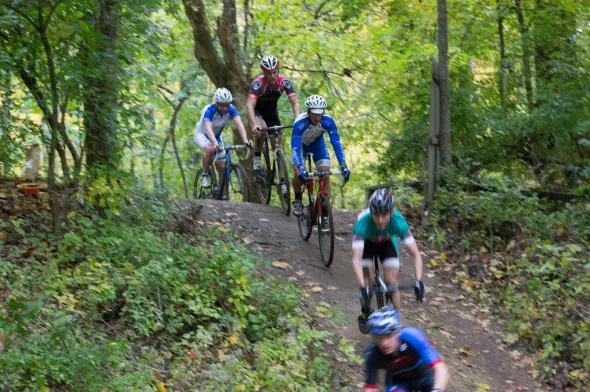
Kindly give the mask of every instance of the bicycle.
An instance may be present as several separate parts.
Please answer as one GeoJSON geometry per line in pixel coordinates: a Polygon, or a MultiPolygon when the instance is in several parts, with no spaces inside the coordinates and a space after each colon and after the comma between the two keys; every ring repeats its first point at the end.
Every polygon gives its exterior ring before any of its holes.
{"type": "Polygon", "coordinates": [[[317,224],[320,249],[323,264],[328,267],[332,264],[334,253],[334,228],[333,217],[329,194],[325,190],[325,177],[341,173],[332,171],[322,172],[311,172],[311,166],[312,154],[308,152],[307,157],[309,177],[306,185],[306,190],[308,203],[303,205],[303,214],[297,218],[298,224],[299,232],[302,239],[307,241],[311,235],[313,226],[317,224]],[[316,176],[318,179],[318,184],[317,197],[314,196],[314,185],[316,176]]]}
{"type": "Polygon", "coordinates": [[[262,150],[263,162],[263,169],[255,171],[255,183],[260,201],[264,204],[269,204],[271,199],[272,186],[276,185],[278,194],[281,202],[282,210],[285,215],[289,216],[291,207],[290,180],[287,166],[287,162],[281,147],[278,142],[278,139],[281,135],[283,129],[292,128],[292,124],[283,126],[273,126],[262,129],[262,131],[267,133],[262,150]],[[272,156],[272,167],[268,138],[273,138],[273,145],[274,152],[272,156]]]}
{"type": "Polygon", "coordinates": [[[219,158],[219,152],[215,154],[213,161],[209,169],[209,173],[211,180],[211,188],[204,188],[200,180],[203,170],[202,168],[197,171],[194,182],[193,197],[201,199],[208,198],[219,200],[229,200],[236,199],[239,194],[243,202],[250,202],[250,187],[248,178],[245,170],[240,163],[232,163],[231,158],[231,151],[242,149],[248,149],[246,159],[248,159],[250,152],[249,147],[244,145],[230,145],[223,148],[226,152],[225,157],[226,163],[221,175],[219,186],[217,184],[216,172],[214,169],[215,163],[219,158]]]}
{"type": "MultiPolygon", "coordinates": [[[[373,270],[374,271],[373,280],[370,279],[369,270],[367,267],[363,268],[363,273],[365,282],[369,282],[369,286],[370,292],[375,295],[371,295],[371,302],[373,301],[373,297],[375,298],[376,308],[371,307],[369,313],[361,315],[358,320],[359,325],[359,329],[363,334],[367,334],[371,331],[366,324],[368,316],[376,309],[380,309],[385,306],[395,308],[393,301],[393,294],[388,295],[387,285],[380,270],[380,263],[378,255],[373,255],[373,261],[374,265],[373,270]]],[[[414,287],[410,285],[404,285],[398,284],[398,291],[413,290],[414,287]]]]}

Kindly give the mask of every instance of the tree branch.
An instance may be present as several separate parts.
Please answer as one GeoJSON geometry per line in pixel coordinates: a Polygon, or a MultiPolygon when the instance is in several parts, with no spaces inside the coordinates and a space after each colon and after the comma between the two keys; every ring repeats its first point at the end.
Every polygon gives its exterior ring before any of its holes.
{"type": "Polygon", "coordinates": [[[56,0],[54,4],[51,4],[49,13],[46,20],[46,24],[48,24],[51,18],[57,7],[62,1],[63,0],[56,0]]]}
{"type": "Polygon", "coordinates": [[[192,26],[194,43],[194,52],[195,56],[213,83],[217,86],[223,85],[226,79],[227,67],[217,53],[209,27],[205,6],[202,0],[183,0],[185,12],[192,26]]]}

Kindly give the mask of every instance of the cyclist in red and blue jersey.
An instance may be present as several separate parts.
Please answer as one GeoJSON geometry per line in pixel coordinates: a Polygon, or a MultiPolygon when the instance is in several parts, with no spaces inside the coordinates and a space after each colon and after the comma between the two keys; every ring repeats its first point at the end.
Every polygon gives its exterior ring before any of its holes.
{"type": "MultiPolygon", "coordinates": [[[[305,157],[308,152],[312,153],[316,168],[320,171],[330,171],[330,158],[323,134],[328,133],[332,145],[341,169],[345,182],[349,181],[350,171],[346,165],[344,153],[336,125],[332,117],[324,114],[327,103],[321,95],[310,95],[305,102],[307,112],[298,116],[293,127],[291,143],[294,174],[292,183],[295,195],[295,200],[293,206],[293,212],[295,216],[301,216],[303,212],[302,197],[302,187],[307,181],[309,174],[305,168],[305,157]]],[[[326,192],[330,193],[329,177],[326,177],[326,192]]]]}
{"type": "Polygon", "coordinates": [[[377,379],[379,369],[384,369],[386,373],[385,378],[386,392],[445,392],[449,379],[449,372],[440,355],[430,342],[422,330],[414,327],[403,327],[399,311],[386,306],[371,314],[367,321],[374,339],[365,352],[365,392],[374,392],[378,390],[377,379]]]}
{"type": "MultiPolygon", "coordinates": [[[[260,63],[260,67],[263,73],[252,81],[247,100],[247,116],[253,132],[254,138],[254,157],[253,162],[254,170],[262,170],[261,157],[261,152],[265,137],[265,135],[261,130],[268,127],[281,125],[278,113],[277,103],[282,94],[286,93],[290,101],[295,119],[300,113],[300,109],[292,83],[283,75],[279,74],[279,60],[273,55],[263,57],[260,63]]],[[[282,137],[278,142],[282,146],[282,137]]]]}
{"type": "Polygon", "coordinates": [[[223,142],[221,136],[223,130],[231,118],[234,121],[245,144],[251,147],[252,143],[247,137],[246,130],[242,122],[237,110],[231,103],[233,99],[231,92],[225,88],[220,88],[215,93],[215,103],[210,104],[203,108],[200,118],[196,125],[194,135],[194,143],[203,150],[203,163],[202,186],[206,188],[211,186],[211,180],[209,174],[209,170],[214,154],[219,151],[217,167],[220,176],[225,164],[225,153],[223,150],[223,142]]]}
{"type": "Polygon", "coordinates": [[[368,333],[366,326],[367,318],[371,311],[370,304],[372,294],[369,283],[365,278],[364,269],[372,268],[374,255],[379,257],[384,269],[384,278],[387,285],[387,299],[392,301],[394,306],[398,309],[400,308],[400,296],[398,288],[399,263],[399,253],[398,238],[402,240],[413,258],[416,280],[414,289],[417,300],[422,301],[424,296],[425,288],[423,281],[423,264],[420,252],[408,224],[399,211],[394,208],[394,197],[389,189],[383,188],[375,191],[369,200],[368,209],[360,213],[353,229],[353,249],[352,262],[355,276],[360,287],[361,315],[358,320],[361,332],[368,333]]]}

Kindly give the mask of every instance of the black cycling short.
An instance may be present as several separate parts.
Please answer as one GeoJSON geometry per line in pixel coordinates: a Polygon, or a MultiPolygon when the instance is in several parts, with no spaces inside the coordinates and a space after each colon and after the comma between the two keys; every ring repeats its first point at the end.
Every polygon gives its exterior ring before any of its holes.
{"type": "Polygon", "coordinates": [[[387,259],[399,259],[399,256],[392,241],[375,242],[367,240],[365,240],[362,258],[364,260],[373,260],[374,256],[378,256],[380,261],[382,262],[387,259]]]}
{"type": "Polygon", "coordinates": [[[256,111],[254,115],[258,118],[262,118],[265,122],[267,127],[278,126],[282,125],[281,124],[278,113],[278,111],[274,110],[276,111],[256,111]]]}

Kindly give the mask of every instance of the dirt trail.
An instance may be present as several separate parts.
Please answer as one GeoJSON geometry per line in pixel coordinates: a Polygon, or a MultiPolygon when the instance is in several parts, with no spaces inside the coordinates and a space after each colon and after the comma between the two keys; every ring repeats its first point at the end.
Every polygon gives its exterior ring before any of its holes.
{"type": "MultiPolygon", "coordinates": [[[[433,272],[425,269],[425,281],[427,288],[427,300],[422,304],[416,304],[411,291],[402,291],[402,309],[406,325],[416,325],[431,333],[431,339],[450,367],[452,376],[449,391],[543,391],[536,386],[528,372],[529,368],[517,362],[511,355],[509,349],[501,347],[501,341],[504,335],[502,329],[451,283],[440,278],[433,272]]],[[[314,300],[326,302],[340,310],[346,319],[343,323],[332,325],[336,333],[358,343],[359,355],[370,340],[370,337],[360,334],[356,320],[359,310],[358,290],[351,266],[351,230],[355,214],[348,212],[335,212],[336,248],[334,261],[330,269],[326,269],[321,262],[316,230],[307,243],[299,237],[295,218],[284,216],[278,208],[254,204],[204,201],[200,216],[204,220],[225,220],[248,244],[271,260],[288,262],[276,268],[277,274],[290,275],[302,284],[318,283],[323,290],[312,293],[314,300]]],[[[414,276],[412,262],[407,254],[401,254],[401,284],[407,286],[413,283],[414,276]]],[[[357,382],[361,383],[362,369],[359,365],[357,382]]]]}

